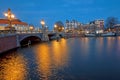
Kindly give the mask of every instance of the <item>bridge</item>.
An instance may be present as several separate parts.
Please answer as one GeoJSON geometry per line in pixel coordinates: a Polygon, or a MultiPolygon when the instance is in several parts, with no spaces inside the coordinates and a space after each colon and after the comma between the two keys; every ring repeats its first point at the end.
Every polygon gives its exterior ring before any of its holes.
{"type": "Polygon", "coordinates": [[[37,41],[48,41],[54,39],[60,38],[60,36],[63,37],[64,33],[60,33],[53,31],[48,31],[47,27],[45,27],[45,23],[44,20],[41,20],[41,24],[42,26],[41,30],[38,26],[38,28],[30,25],[25,22],[23,22],[20,20],[14,17],[16,16],[11,12],[11,9],[7,9],[9,10],[4,14],[6,18],[2,19],[0,19],[0,53],[7,51],[14,48],[19,47],[22,45],[26,44],[30,44],[37,41]]]}
{"type": "Polygon", "coordinates": [[[31,31],[29,31],[23,32],[25,31],[21,32],[17,31],[4,30],[0,30],[0,53],[4,52],[11,49],[19,47],[22,45],[25,45],[29,43],[30,40],[30,44],[31,43],[39,41],[43,41],[41,42],[46,41],[48,41],[52,39],[56,39],[58,36],[60,38],[61,33],[58,33],[50,31],[41,32],[39,31],[33,31],[35,30],[31,31]]]}

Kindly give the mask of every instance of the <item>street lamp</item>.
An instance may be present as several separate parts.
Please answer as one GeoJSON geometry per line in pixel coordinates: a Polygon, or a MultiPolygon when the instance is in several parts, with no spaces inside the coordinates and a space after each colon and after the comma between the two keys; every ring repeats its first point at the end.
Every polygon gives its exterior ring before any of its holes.
{"type": "Polygon", "coordinates": [[[49,39],[48,38],[48,34],[46,30],[47,28],[45,26],[45,21],[42,19],[40,23],[41,23],[42,27],[43,38],[42,36],[43,41],[48,41],[49,39]]]}
{"type": "Polygon", "coordinates": [[[64,31],[64,27],[62,27],[62,31],[64,31]]]}
{"type": "Polygon", "coordinates": [[[54,25],[54,30],[56,34],[56,39],[59,40],[59,36],[58,31],[59,28],[57,24],[54,25]]]}
{"type": "Polygon", "coordinates": [[[7,9],[9,10],[5,13],[4,12],[5,18],[6,16],[9,21],[9,27],[11,30],[12,26],[11,22],[13,18],[14,20],[15,16],[16,15],[12,14],[11,9],[7,9]]]}
{"type": "Polygon", "coordinates": [[[41,23],[42,27],[42,29],[45,25],[45,21],[42,19],[40,23],[41,23]]]}
{"type": "Polygon", "coordinates": [[[55,23],[54,27],[54,31],[57,31],[57,27],[58,27],[55,23]]]}
{"type": "Polygon", "coordinates": [[[57,25],[55,23],[54,28],[57,28],[57,25]]]}
{"type": "Polygon", "coordinates": [[[31,34],[34,29],[33,25],[32,27],[31,25],[29,28],[31,32],[31,34]]]}
{"type": "Polygon", "coordinates": [[[44,34],[46,30],[45,25],[45,21],[42,19],[40,23],[41,23],[42,27],[42,31],[44,34]]]}

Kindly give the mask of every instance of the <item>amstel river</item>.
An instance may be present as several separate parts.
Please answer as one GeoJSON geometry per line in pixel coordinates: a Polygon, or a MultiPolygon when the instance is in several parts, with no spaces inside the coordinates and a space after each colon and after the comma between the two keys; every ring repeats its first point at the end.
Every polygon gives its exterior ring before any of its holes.
{"type": "Polygon", "coordinates": [[[120,80],[120,37],[104,37],[106,38],[98,37],[100,38],[91,37],[87,38],[83,37],[84,38],[76,38],[62,39],[58,41],[54,41],[36,44],[31,46],[18,48],[17,50],[10,51],[6,53],[0,55],[0,80],[120,80]]]}

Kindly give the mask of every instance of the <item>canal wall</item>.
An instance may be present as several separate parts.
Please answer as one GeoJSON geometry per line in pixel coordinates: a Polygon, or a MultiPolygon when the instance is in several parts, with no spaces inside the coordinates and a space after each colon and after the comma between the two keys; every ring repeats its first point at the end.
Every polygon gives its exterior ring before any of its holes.
{"type": "Polygon", "coordinates": [[[17,39],[16,35],[12,35],[10,36],[0,37],[0,53],[13,49],[17,47],[17,39]]]}

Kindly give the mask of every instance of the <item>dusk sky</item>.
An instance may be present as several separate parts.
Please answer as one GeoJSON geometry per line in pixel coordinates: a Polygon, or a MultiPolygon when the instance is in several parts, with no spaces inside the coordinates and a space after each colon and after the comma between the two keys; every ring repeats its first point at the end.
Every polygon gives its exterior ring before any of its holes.
{"type": "Polygon", "coordinates": [[[120,18],[120,0],[1,0],[0,3],[0,18],[4,18],[3,12],[4,13],[9,8],[11,8],[12,12],[15,14],[16,18],[20,19],[21,20],[30,24],[32,24],[36,26],[41,26],[40,24],[40,20],[43,19],[45,20],[47,26],[51,29],[52,29],[55,22],[58,21],[63,21],[61,22],[65,23],[66,19],[71,20],[75,19],[76,20],[82,23],[87,23],[96,19],[105,19],[110,16],[114,16],[115,17],[120,18]]]}

